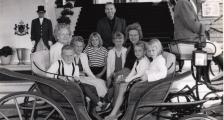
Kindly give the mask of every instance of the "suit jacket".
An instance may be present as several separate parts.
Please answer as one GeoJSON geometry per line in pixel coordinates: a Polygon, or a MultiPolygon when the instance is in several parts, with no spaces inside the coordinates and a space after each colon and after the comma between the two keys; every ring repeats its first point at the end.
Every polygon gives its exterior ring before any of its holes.
{"type": "Polygon", "coordinates": [[[201,34],[202,36],[205,32],[203,28],[205,27],[200,23],[197,13],[195,11],[193,6],[189,0],[178,0],[178,1],[174,9],[174,39],[177,40],[188,40],[190,41],[199,40],[201,34]]]}
{"type": "Polygon", "coordinates": [[[125,33],[126,25],[126,21],[124,19],[116,17],[114,18],[115,20],[114,26],[112,32],[111,30],[109,22],[107,17],[103,17],[105,18],[100,19],[97,24],[97,31],[101,36],[103,40],[103,46],[107,48],[110,47],[114,46],[113,45],[112,38],[112,34],[115,32],[122,32],[123,34],[125,33]]]}
{"type": "Polygon", "coordinates": [[[43,22],[41,26],[39,19],[40,18],[35,18],[37,19],[32,20],[31,29],[31,40],[34,41],[35,41],[34,49],[33,52],[37,51],[36,50],[37,43],[39,42],[41,38],[42,38],[45,45],[49,50],[50,47],[48,43],[48,41],[52,41],[52,35],[53,35],[52,31],[53,27],[52,29],[52,24],[50,20],[46,18],[43,19],[43,22]]]}

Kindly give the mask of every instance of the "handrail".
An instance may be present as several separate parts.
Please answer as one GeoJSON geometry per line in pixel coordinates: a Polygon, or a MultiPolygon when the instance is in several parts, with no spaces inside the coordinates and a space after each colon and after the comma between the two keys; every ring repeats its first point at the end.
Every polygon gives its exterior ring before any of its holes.
{"type": "Polygon", "coordinates": [[[80,81],[75,79],[74,78],[73,76],[63,75],[53,73],[46,71],[43,70],[33,61],[34,66],[39,70],[47,74],[50,74],[55,76],[53,77],[58,76],[66,77],[67,79],[66,83],[67,82],[69,82],[69,79],[68,78],[70,78],[74,79],[74,81],[78,82],[79,84],[80,81]]]}

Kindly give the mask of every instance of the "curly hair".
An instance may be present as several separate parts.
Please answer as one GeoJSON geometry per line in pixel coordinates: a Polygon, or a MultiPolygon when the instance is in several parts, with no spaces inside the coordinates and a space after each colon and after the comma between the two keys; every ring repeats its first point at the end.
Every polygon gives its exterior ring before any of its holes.
{"type": "Polygon", "coordinates": [[[75,46],[75,42],[82,42],[85,47],[85,45],[84,38],[81,36],[73,36],[70,44],[73,46],[75,46]]]}
{"type": "Polygon", "coordinates": [[[98,38],[99,42],[99,46],[102,46],[103,44],[102,38],[101,37],[99,33],[98,32],[95,32],[91,33],[89,37],[88,46],[92,46],[92,42],[93,38],[98,38]]]}
{"type": "Polygon", "coordinates": [[[129,31],[134,30],[138,31],[139,35],[139,39],[142,39],[143,37],[142,29],[140,24],[138,22],[134,22],[136,23],[131,24],[126,27],[126,33],[125,31],[126,37],[126,39],[129,39],[129,31]]]}

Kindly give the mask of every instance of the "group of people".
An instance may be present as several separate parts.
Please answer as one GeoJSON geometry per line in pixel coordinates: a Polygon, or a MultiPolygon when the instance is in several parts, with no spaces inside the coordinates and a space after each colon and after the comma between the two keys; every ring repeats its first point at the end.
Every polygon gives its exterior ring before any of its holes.
{"type": "Polygon", "coordinates": [[[128,83],[137,78],[139,78],[143,81],[147,81],[152,82],[166,77],[167,71],[165,60],[162,56],[162,46],[159,40],[155,38],[151,40],[148,43],[141,41],[142,36],[142,32],[141,27],[138,23],[134,23],[127,27],[127,35],[131,42],[131,44],[127,47],[124,46],[125,41],[125,37],[123,33],[119,32],[115,32],[112,36],[112,41],[114,45],[110,50],[106,49],[103,45],[103,41],[100,34],[96,32],[94,32],[90,35],[88,43],[85,48],[84,39],[80,36],[76,36],[70,37],[71,35],[69,29],[65,27],[58,29],[57,40],[58,40],[55,44],[50,47],[50,61],[51,65],[47,72],[47,77],[56,78],[61,79],[65,81],[77,81],[81,83],[83,88],[83,92],[91,99],[94,105],[101,108],[111,101],[107,101],[109,96],[113,97],[109,91],[114,87],[113,83],[118,83],[119,87],[118,96],[115,101],[114,107],[110,115],[105,118],[108,119],[114,119],[117,117],[118,111],[123,101],[123,97],[127,87],[128,83]],[[121,76],[128,71],[129,71],[126,77],[114,77],[117,76],[121,76]],[[88,85],[94,86],[95,90],[91,87],[88,85]],[[54,74],[58,74],[60,76],[55,76],[54,74]]]}
{"type": "MultiPolygon", "coordinates": [[[[166,61],[162,55],[163,50],[161,42],[157,38],[153,38],[147,42],[142,41],[143,36],[141,27],[139,23],[134,23],[127,26],[125,20],[115,16],[116,9],[113,3],[106,3],[105,8],[106,17],[101,19],[97,24],[96,32],[91,33],[89,37],[88,43],[86,46],[82,36],[72,36],[72,34],[68,27],[59,27],[56,32],[55,37],[57,42],[53,45],[49,37],[53,37],[49,34],[52,28],[47,26],[51,23],[42,16],[45,12],[44,7],[38,7],[38,13],[40,22],[34,22],[39,19],[32,21],[31,35],[31,39],[35,41],[34,52],[43,49],[50,49],[50,61],[51,65],[46,76],[51,78],[55,77],[65,81],[78,81],[82,86],[83,91],[91,100],[96,107],[103,108],[112,98],[114,102],[113,108],[110,114],[104,118],[107,120],[116,120],[119,114],[119,110],[123,102],[125,92],[128,84],[135,79],[140,78],[141,81],[153,82],[166,77],[167,73],[166,61]],[[118,97],[111,98],[111,88],[114,93],[114,87],[118,88],[116,93],[118,97]],[[38,25],[41,25],[38,30],[34,30],[34,26],[38,25]],[[58,74],[59,76],[54,75],[50,73],[58,74]],[[48,25],[44,25],[48,22],[48,25]],[[45,31],[45,27],[48,27],[45,31]]],[[[188,37],[194,38],[197,34],[202,35],[202,31],[204,28],[200,25],[194,25],[191,21],[190,26],[198,27],[199,30],[191,28],[194,32],[193,36],[184,29],[188,37]]],[[[182,23],[176,20],[177,26],[175,26],[176,31],[174,35],[176,40],[184,38],[182,34],[183,32],[180,27],[182,23]]],[[[175,14],[176,19],[179,19],[180,15],[175,14]]],[[[188,0],[178,0],[180,1],[186,1],[188,0]]],[[[196,18],[192,18],[196,22],[196,18]]],[[[190,1],[189,4],[193,4],[190,1]]]]}
{"type": "MultiPolygon", "coordinates": [[[[45,42],[45,39],[49,40],[49,38],[44,38],[46,33],[45,30],[40,30],[40,38],[31,37],[31,39],[35,41],[34,51],[44,50],[49,48],[50,54],[50,66],[46,74],[47,77],[59,79],[66,81],[77,81],[81,84],[81,88],[86,96],[89,97],[94,106],[100,109],[107,107],[108,103],[114,102],[112,112],[104,119],[109,120],[116,119],[118,116],[118,112],[123,102],[124,96],[128,83],[137,78],[139,78],[143,81],[147,81],[152,82],[166,77],[167,71],[165,60],[162,56],[162,46],[159,40],[155,38],[146,43],[141,40],[143,36],[141,27],[139,23],[134,23],[126,26],[125,20],[115,16],[116,9],[113,3],[107,3],[105,6],[105,12],[107,17],[101,19],[97,24],[97,32],[93,32],[89,37],[88,43],[86,46],[82,36],[73,36],[69,28],[64,26],[59,27],[55,33],[55,38],[57,42],[53,44],[51,41],[45,42]],[[114,89],[115,85],[118,89],[118,91],[114,89]],[[114,94],[118,94],[116,98],[114,98],[114,94]],[[58,77],[54,75],[58,73],[58,77]]],[[[41,24],[38,20],[38,25],[42,24],[40,29],[47,27],[45,18],[38,18],[43,19],[41,24]]],[[[39,16],[43,16],[45,10],[41,6],[38,11],[39,16]]],[[[38,19],[37,19],[32,22],[32,26],[35,26],[38,19]]],[[[33,34],[37,35],[38,31],[32,30],[33,34]]],[[[46,30],[52,29],[50,28],[46,30]]]]}

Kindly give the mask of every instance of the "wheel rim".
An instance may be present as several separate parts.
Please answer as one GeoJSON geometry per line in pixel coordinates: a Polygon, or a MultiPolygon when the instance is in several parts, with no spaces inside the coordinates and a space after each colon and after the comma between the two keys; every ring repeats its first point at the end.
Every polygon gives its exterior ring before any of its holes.
{"type": "Polygon", "coordinates": [[[213,119],[202,117],[194,117],[185,119],[186,120],[213,120],[213,119]]]}
{"type": "Polygon", "coordinates": [[[1,108],[0,109],[0,119],[10,120],[10,118],[14,118],[14,117],[20,120],[22,120],[27,117],[31,120],[32,120],[36,117],[40,117],[45,119],[43,120],[48,120],[49,118],[56,117],[59,119],[66,120],[66,117],[64,112],[61,107],[59,107],[56,103],[49,99],[41,95],[36,94],[24,93],[15,93],[17,94],[9,95],[7,96],[2,99],[1,98],[0,104],[1,108]],[[10,111],[14,113],[5,112],[8,108],[13,110],[12,111],[10,111]],[[29,99],[28,103],[24,103],[24,99],[27,98],[29,99]],[[41,113],[40,115],[38,114],[41,113]]]}

